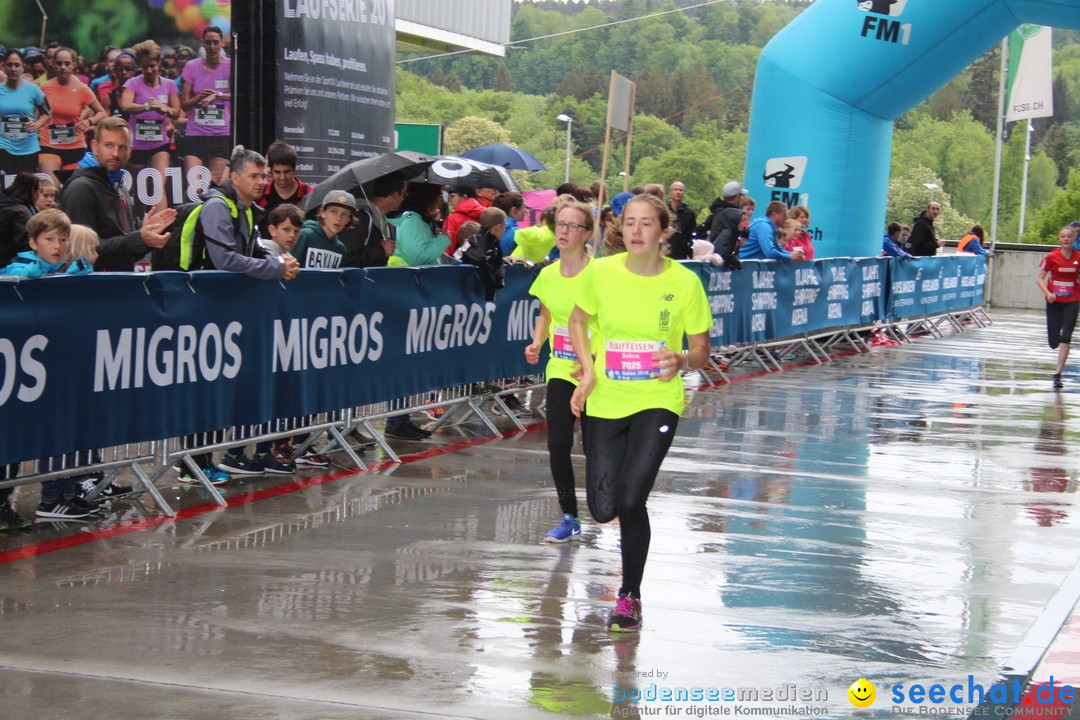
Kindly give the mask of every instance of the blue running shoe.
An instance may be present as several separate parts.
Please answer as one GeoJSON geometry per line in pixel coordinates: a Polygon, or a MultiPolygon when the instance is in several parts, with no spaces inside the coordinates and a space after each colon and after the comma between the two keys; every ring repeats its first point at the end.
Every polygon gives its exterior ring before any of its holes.
{"type": "Polygon", "coordinates": [[[564,543],[572,540],[576,540],[580,539],[581,531],[581,524],[579,519],[569,514],[564,514],[560,525],[548,532],[545,537],[546,542],[559,543],[564,543]]]}
{"type": "MultiPolygon", "coordinates": [[[[231,478],[230,474],[217,466],[209,468],[204,468],[202,472],[212,485],[217,486],[228,483],[231,478]]],[[[186,470],[179,475],[179,481],[184,484],[196,485],[201,484],[200,480],[193,477],[186,470]]]]}

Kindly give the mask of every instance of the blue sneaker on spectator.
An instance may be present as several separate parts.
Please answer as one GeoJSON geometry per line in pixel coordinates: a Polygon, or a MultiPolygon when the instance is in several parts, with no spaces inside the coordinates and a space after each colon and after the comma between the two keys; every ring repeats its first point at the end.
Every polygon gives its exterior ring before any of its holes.
{"type": "MultiPolygon", "coordinates": [[[[209,480],[212,485],[217,486],[228,483],[231,478],[228,472],[219,467],[215,466],[210,468],[204,468],[202,471],[205,477],[209,480]]],[[[179,477],[180,482],[184,484],[201,484],[201,480],[194,478],[188,471],[184,470],[179,477]]]]}
{"type": "Polygon", "coordinates": [[[581,531],[581,524],[579,519],[569,514],[564,514],[560,525],[548,532],[545,537],[546,542],[559,543],[564,543],[572,540],[576,540],[580,539],[581,531]]]}

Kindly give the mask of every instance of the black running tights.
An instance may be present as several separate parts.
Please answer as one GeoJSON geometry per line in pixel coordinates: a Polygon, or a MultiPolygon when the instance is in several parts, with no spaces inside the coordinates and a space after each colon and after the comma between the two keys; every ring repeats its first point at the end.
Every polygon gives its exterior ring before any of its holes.
{"type": "MultiPolygon", "coordinates": [[[[567,380],[556,378],[549,381],[547,385],[546,408],[548,427],[548,446],[550,467],[562,513],[578,517],[579,513],[576,492],[575,476],[571,457],[573,442],[575,418],[570,407],[570,400],[576,386],[567,380]]],[[[583,442],[585,434],[586,419],[583,415],[581,419],[583,442]]]]}
{"type": "Polygon", "coordinates": [[[661,464],[672,442],[679,417],[669,410],[649,409],[618,420],[590,417],[586,448],[587,499],[591,515],[597,522],[606,523],[618,517],[620,524],[623,580],[620,592],[629,592],[640,598],[640,587],[651,539],[651,530],[646,504],[661,464]]]}

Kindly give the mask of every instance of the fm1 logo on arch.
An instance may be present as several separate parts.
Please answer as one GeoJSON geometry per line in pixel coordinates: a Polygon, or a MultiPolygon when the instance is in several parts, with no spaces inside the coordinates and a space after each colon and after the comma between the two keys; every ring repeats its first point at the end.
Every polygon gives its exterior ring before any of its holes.
{"type": "Polygon", "coordinates": [[[806,156],[790,157],[773,158],[766,161],[763,176],[763,181],[766,186],[774,189],[770,191],[770,201],[783,201],[789,208],[800,204],[808,205],[809,199],[809,193],[792,192],[800,187],[804,178],[808,161],[806,156]]]}
{"type": "Polygon", "coordinates": [[[888,19],[879,16],[887,16],[894,17],[902,14],[907,0],[856,0],[858,9],[869,14],[863,20],[861,32],[861,37],[871,37],[876,40],[893,44],[909,45],[911,29],[911,23],[902,24],[898,21],[888,19]]]}

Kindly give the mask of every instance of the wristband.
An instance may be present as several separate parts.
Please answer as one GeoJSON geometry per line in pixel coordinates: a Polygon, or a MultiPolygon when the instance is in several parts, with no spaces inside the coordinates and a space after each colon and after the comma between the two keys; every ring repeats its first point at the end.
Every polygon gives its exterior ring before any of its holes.
{"type": "Polygon", "coordinates": [[[146,101],[143,106],[144,106],[144,111],[148,111],[151,109],[150,102],[146,101]]]}

